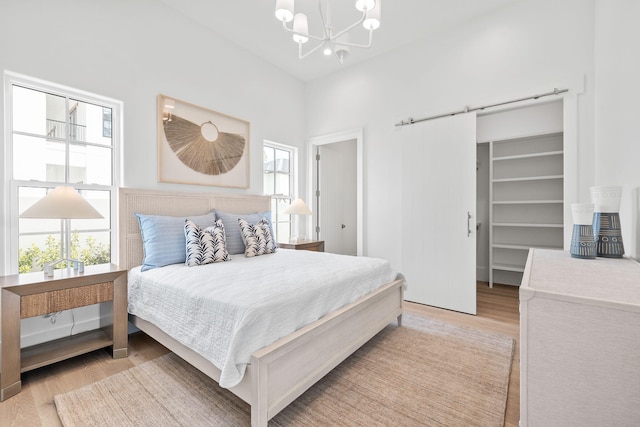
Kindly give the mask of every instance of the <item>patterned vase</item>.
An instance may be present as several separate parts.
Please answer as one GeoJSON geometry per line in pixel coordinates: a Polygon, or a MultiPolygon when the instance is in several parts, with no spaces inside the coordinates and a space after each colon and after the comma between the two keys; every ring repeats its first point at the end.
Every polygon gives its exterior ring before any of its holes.
{"type": "Polygon", "coordinates": [[[621,258],[624,254],[624,247],[622,238],[619,214],[620,201],[622,193],[622,187],[618,186],[608,186],[604,187],[590,187],[592,197],[595,207],[595,213],[593,219],[593,231],[595,236],[596,248],[596,255],[600,257],[621,258]]]}
{"type": "Polygon", "coordinates": [[[575,258],[588,259],[594,259],[596,256],[596,246],[592,224],[594,213],[594,204],[572,204],[573,230],[570,251],[571,256],[575,258]]]}

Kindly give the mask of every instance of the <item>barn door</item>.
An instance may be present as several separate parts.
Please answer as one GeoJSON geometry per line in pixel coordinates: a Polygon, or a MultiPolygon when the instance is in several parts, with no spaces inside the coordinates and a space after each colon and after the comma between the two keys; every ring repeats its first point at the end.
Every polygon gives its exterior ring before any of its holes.
{"type": "Polygon", "coordinates": [[[402,207],[398,214],[402,225],[402,269],[407,281],[406,300],[476,315],[476,117],[473,112],[414,124],[401,129],[403,165],[402,170],[402,207]]]}

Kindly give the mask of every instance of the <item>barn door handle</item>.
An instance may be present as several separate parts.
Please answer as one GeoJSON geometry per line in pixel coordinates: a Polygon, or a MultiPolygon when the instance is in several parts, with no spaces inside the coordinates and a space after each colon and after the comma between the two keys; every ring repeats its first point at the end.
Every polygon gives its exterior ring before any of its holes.
{"type": "Polygon", "coordinates": [[[470,223],[471,215],[469,211],[467,213],[467,234],[468,238],[470,236],[472,231],[471,230],[470,223]]]}

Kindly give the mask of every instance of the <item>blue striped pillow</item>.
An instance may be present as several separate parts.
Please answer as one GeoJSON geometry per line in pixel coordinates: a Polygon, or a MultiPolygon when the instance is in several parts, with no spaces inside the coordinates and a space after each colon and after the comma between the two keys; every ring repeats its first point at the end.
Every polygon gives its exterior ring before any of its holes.
{"type": "MultiPolygon", "coordinates": [[[[186,241],[184,231],[184,225],[187,217],[177,217],[169,216],[149,215],[134,213],[138,220],[142,237],[144,254],[143,263],[141,271],[144,271],[172,264],[185,263],[186,257],[186,241]]],[[[215,223],[215,213],[211,212],[207,214],[199,216],[189,216],[188,218],[199,226],[205,228],[215,223]]]]}

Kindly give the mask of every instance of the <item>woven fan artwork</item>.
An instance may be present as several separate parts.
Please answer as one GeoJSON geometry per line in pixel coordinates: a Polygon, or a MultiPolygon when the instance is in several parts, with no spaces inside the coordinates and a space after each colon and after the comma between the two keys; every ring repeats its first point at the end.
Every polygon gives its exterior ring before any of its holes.
{"type": "Polygon", "coordinates": [[[198,172],[209,175],[218,175],[226,173],[233,169],[240,161],[246,147],[246,138],[238,134],[219,131],[217,126],[211,121],[204,122],[200,125],[173,114],[170,119],[163,122],[165,136],[170,147],[183,164],[198,172]]]}

